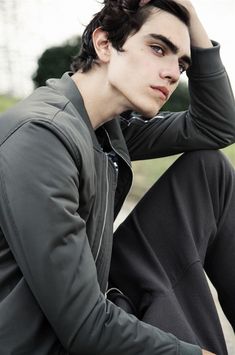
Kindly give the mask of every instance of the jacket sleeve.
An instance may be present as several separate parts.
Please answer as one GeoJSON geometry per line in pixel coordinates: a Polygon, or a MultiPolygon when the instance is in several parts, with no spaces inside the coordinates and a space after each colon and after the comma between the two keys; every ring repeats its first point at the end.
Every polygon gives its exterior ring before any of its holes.
{"type": "Polygon", "coordinates": [[[189,81],[190,105],[188,111],[178,112],[164,112],[160,113],[150,121],[139,119],[121,120],[122,129],[132,160],[150,159],[197,149],[219,149],[234,143],[235,139],[235,105],[234,98],[230,83],[225,69],[221,61],[219,52],[221,47],[213,41],[214,47],[208,49],[192,48],[191,52],[192,60],[192,65],[187,73],[189,81]]]}
{"type": "Polygon", "coordinates": [[[201,351],[198,347],[179,341],[172,335],[163,332],[138,320],[133,316],[129,315],[106,299],[99,289],[95,266],[87,238],[85,221],[78,215],[79,203],[79,172],[68,150],[59,138],[51,130],[32,122],[26,124],[12,134],[2,146],[0,156],[1,216],[2,228],[18,265],[37,303],[48,320],[59,340],[70,355],[112,355],[116,354],[137,355],[165,354],[170,355],[200,355],[201,351]]]}

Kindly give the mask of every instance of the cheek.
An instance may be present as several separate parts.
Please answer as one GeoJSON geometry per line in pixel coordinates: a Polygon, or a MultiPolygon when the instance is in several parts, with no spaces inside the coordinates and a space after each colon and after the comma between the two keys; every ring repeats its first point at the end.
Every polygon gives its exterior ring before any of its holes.
{"type": "Polygon", "coordinates": [[[143,79],[147,74],[149,75],[154,69],[154,62],[152,63],[149,59],[147,53],[146,54],[144,50],[134,51],[136,50],[129,50],[129,52],[118,53],[113,57],[111,62],[110,65],[110,72],[113,73],[114,71],[118,72],[120,76],[125,76],[126,80],[133,76],[134,75],[137,79],[140,75],[143,79]]]}
{"type": "Polygon", "coordinates": [[[122,88],[127,86],[131,86],[132,84],[136,79],[138,71],[137,72],[136,68],[131,60],[127,60],[127,58],[119,57],[121,58],[116,58],[111,62],[110,63],[108,70],[108,79],[110,83],[114,86],[118,88],[122,88]]]}
{"type": "Polygon", "coordinates": [[[110,63],[108,70],[108,80],[111,85],[117,88],[119,88],[119,87],[124,80],[124,79],[126,76],[126,68],[122,64],[117,61],[110,63]]]}
{"type": "Polygon", "coordinates": [[[125,65],[125,61],[123,59],[123,55],[122,53],[118,53],[113,57],[112,57],[110,62],[109,65],[108,72],[109,70],[109,75],[112,76],[121,75],[122,77],[122,73],[124,73],[127,69],[127,65],[125,65]]]}
{"type": "Polygon", "coordinates": [[[116,53],[112,56],[108,69],[108,79],[111,85],[124,92],[131,90],[137,92],[145,90],[144,87],[145,87],[152,83],[154,79],[154,74],[156,77],[156,59],[150,60],[148,54],[143,50],[139,50],[138,52],[133,50],[128,52],[116,53]]]}

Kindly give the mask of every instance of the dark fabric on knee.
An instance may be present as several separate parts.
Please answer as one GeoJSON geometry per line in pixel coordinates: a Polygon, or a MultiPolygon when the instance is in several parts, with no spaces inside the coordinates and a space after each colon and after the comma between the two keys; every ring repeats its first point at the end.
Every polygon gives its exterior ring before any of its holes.
{"type": "MultiPolygon", "coordinates": [[[[117,230],[114,237],[113,254],[110,275],[110,283],[121,290],[135,305],[139,318],[172,333],[183,340],[194,343],[222,355],[227,353],[221,328],[215,307],[212,299],[203,268],[204,264],[214,284],[218,277],[213,257],[215,248],[218,254],[224,242],[220,236],[228,218],[231,204],[235,199],[233,195],[234,172],[224,155],[217,151],[197,151],[182,155],[144,196],[133,211],[117,230]],[[212,246],[219,244],[217,248],[212,246]]],[[[230,232],[230,243],[235,246],[234,233],[230,232]]],[[[230,265],[223,264],[223,273],[226,267],[232,267],[234,263],[230,258],[230,265]]],[[[231,230],[235,230],[235,223],[229,220],[231,230]]],[[[227,259],[226,255],[220,256],[216,257],[227,259]]],[[[235,321],[232,314],[229,321],[235,321]]],[[[224,301],[225,305],[231,301],[224,301]]]]}

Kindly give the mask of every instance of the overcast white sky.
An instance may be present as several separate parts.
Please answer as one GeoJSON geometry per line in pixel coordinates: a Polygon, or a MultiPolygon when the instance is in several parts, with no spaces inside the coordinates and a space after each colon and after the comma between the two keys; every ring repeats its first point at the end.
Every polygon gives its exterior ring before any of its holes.
{"type": "MultiPolygon", "coordinates": [[[[11,91],[13,86],[15,88],[14,93],[20,96],[25,96],[33,89],[32,84],[31,77],[36,68],[36,63],[37,59],[47,47],[54,45],[59,45],[64,41],[75,35],[82,33],[84,27],[92,17],[93,14],[101,8],[101,4],[95,0],[21,0],[20,2],[15,0],[7,0],[4,8],[0,6],[0,50],[7,42],[9,52],[14,54],[17,59],[10,74],[8,71],[9,66],[0,52],[0,93],[4,91],[11,91]],[[6,22],[10,23],[11,25],[6,26],[6,22]],[[13,5],[17,2],[17,6],[13,5]]],[[[193,2],[210,37],[221,43],[221,56],[229,74],[233,89],[235,93],[234,39],[235,25],[235,0],[194,0],[193,2]]]]}

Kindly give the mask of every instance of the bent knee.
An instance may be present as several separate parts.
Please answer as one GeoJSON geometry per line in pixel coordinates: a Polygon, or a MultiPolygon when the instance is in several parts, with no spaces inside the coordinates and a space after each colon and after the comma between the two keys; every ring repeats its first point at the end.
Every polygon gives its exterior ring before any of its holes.
{"type": "Polygon", "coordinates": [[[197,150],[195,151],[187,152],[182,155],[182,158],[190,161],[191,163],[196,162],[203,163],[207,165],[205,166],[214,166],[222,164],[228,165],[232,166],[229,160],[225,155],[224,153],[219,150],[197,150]]]}

